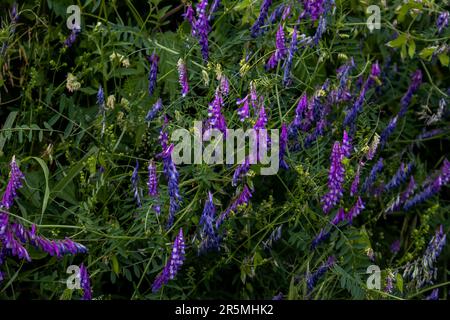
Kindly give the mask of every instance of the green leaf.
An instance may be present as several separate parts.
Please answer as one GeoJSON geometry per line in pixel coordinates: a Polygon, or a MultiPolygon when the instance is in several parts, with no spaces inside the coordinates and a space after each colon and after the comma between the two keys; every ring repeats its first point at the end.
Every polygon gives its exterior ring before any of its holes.
{"type": "Polygon", "coordinates": [[[414,40],[410,40],[409,42],[408,53],[410,58],[412,59],[414,57],[416,49],[416,45],[414,40]]]}
{"type": "Polygon", "coordinates": [[[439,55],[438,56],[438,57],[440,61],[440,63],[444,66],[448,67],[449,65],[450,59],[448,55],[444,53],[439,55]]]}
{"type": "Polygon", "coordinates": [[[403,34],[401,34],[395,39],[387,43],[387,45],[394,48],[398,48],[406,44],[407,40],[406,36],[403,34]]]}
{"type": "Polygon", "coordinates": [[[396,278],[396,285],[398,289],[402,294],[403,292],[403,279],[401,274],[399,273],[397,273],[396,278]]]}
{"type": "Polygon", "coordinates": [[[40,164],[40,165],[43,171],[45,179],[45,189],[43,201],[42,206],[41,216],[40,223],[42,223],[42,218],[45,211],[47,207],[50,196],[49,179],[49,170],[47,164],[41,158],[33,157],[31,158],[35,160],[40,164]]]}
{"type": "Polygon", "coordinates": [[[111,259],[113,268],[113,272],[114,271],[116,275],[119,275],[120,271],[118,259],[117,259],[116,255],[112,255],[111,259]]]}
{"type": "Polygon", "coordinates": [[[431,56],[432,56],[436,49],[436,47],[427,47],[429,48],[424,48],[419,54],[420,57],[425,60],[431,60],[431,56]]]}

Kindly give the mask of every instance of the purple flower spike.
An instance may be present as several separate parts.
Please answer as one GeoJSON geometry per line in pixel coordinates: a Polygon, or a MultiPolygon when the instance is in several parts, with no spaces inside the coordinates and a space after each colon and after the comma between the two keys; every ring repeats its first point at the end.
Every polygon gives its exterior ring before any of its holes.
{"type": "Polygon", "coordinates": [[[289,169],[289,165],[287,164],[285,160],[286,152],[288,148],[288,132],[287,127],[285,123],[283,123],[281,128],[280,141],[279,157],[280,161],[280,167],[287,170],[289,169]]]}
{"type": "Polygon", "coordinates": [[[438,30],[438,33],[441,34],[444,29],[447,28],[447,27],[449,23],[449,12],[447,11],[443,11],[445,12],[440,13],[436,22],[438,30]]]}
{"type": "Polygon", "coordinates": [[[197,17],[193,33],[198,39],[201,50],[202,56],[204,61],[208,61],[209,55],[209,50],[208,35],[210,31],[210,27],[206,10],[208,5],[208,0],[201,0],[198,4],[196,9],[197,13],[197,17]]]}
{"type": "Polygon", "coordinates": [[[171,255],[164,268],[162,272],[156,277],[152,286],[152,291],[155,293],[164,285],[168,283],[168,281],[174,279],[176,275],[180,269],[184,261],[185,257],[185,244],[183,234],[183,230],[180,228],[179,232],[173,244],[172,251],[171,255]]]}
{"type": "Polygon", "coordinates": [[[437,277],[437,268],[435,264],[441,253],[446,242],[446,235],[444,232],[443,227],[444,226],[440,225],[435,234],[430,241],[425,251],[424,255],[420,257],[411,263],[408,263],[404,271],[403,276],[404,279],[408,279],[413,285],[414,283],[416,289],[422,288],[426,285],[432,285],[437,277]]]}
{"type": "Polygon", "coordinates": [[[181,199],[181,195],[179,193],[179,186],[178,184],[179,174],[174,163],[172,159],[172,153],[174,145],[172,144],[166,148],[160,155],[163,161],[163,171],[166,177],[168,182],[169,194],[169,216],[167,224],[167,228],[170,228],[174,222],[175,214],[178,210],[180,206],[181,199]]]}
{"type": "Polygon", "coordinates": [[[417,205],[425,201],[439,192],[442,187],[450,182],[450,162],[446,159],[445,159],[441,169],[441,171],[437,177],[421,192],[417,194],[412,198],[405,202],[403,209],[408,210],[417,205]]]}
{"type": "Polygon", "coordinates": [[[134,196],[135,199],[138,206],[139,207],[143,206],[142,205],[141,198],[141,191],[139,187],[139,177],[138,173],[139,167],[139,163],[137,159],[136,161],[136,165],[134,168],[132,175],[131,180],[134,196]]]}
{"type": "Polygon", "coordinates": [[[359,193],[358,192],[360,180],[360,166],[358,165],[356,174],[354,179],[351,185],[350,192],[350,196],[354,196],[359,193]]]}
{"type": "Polygon", "coordinates": [[[318,235],[312,240],[311,245],[311,250],[314,250],[318,245],[327,240],[330,236],[330,232],[325,230],[326,229],[321,229],[318,235]]]}
{"type": "Polygon", "coordinates": [[[177,64],[179,77],[179,82],[181,86],[182,90],[181,91],[182,97],[185,97],[187,94],[189,90],[188,78],[187,69],[185,62],[181,59],[180,58],[177,64]]]}
{"type": "Polygon", "coordinates": [[[272,0],[263,0],[263,2],[260,8],[259,16],[251,28],[251,36],[254,38],[258,36],[261,32],[261,27],[263,26],[264,22],[267,17],[269,8],[272,3],[272,0]]]}
{"type": "Polygon", "coordinates": [[[343,208],[339,208],[339,209],[336,215],[332,221],[332,224],[337,225],[341,222],[345,221],[345,210],[343,208]]]}
{"type": "Polygon", "coordinates": [[[296,26],[293,31],[293,33],[290,45],[288,52],[288,57],[285,63],[284,69],[283,80],[283,84],[286,86],[290,85],[291,81],[292,83],[291,76],[291,72],[292,64],[295,52],[297,51],[297,45],[298,43],[297,38],[298,34],[296,26]]]}
{"type": "Polygon", "coordinates": [[[229,82],[227,77],[226,76],[222,74],[220,77],[220,90],[223,95],[225,95],[225,96],[229,94],[230,88],[229,82]]]}
{"type": "Polygon", "coordinates": [[[82,263],[80,267],[79,274],[80,280],[80,284],[83,291],[83,295],[82,300],[92,300],[92,291],[90,282],[90,278],[86,267],[85,267],[83,263],[82,263]]]}
{"type": "Polygon", "coordinates": [[[385,191],[389,191],[393,189],[398,187],[406,181],[410,175],[414,166],[413,163],[410,163],[405,167],[404,163],[401,163],[400,167],[393,177],[392,178],[385,187],[385,191]]]}
{"type": "Polygon", "coordinates": [[[437,288],[432,290],[431,294],[426,297],[425,300],[430,300],[434,301],[439,300],[439,288],[437,288]]]}
{"type": "Polygon", "coordinates": [[[235,212],[238,208],[239,206],[248,204],[252,196],[252,192],[251,191],[246,184],[244,186],[242,191],[226,210],[220,215],[216,221],[216,229],[219,229],[220,226],[223,222],[228,216],[231,212],[235,212]]]}
{"type": "Polygon", "coordinates": [[[148,180],[147,184],[148,188],[148,194],[153,197],[157,196],[158,194],[158,179],[156,170],[156,166],[153,160],[149,163],[148,170],[148,180]]]}
{"type": "Polygon", "coordinates": [[[331,157],[331,163],[328,180],[328,185],[329,191],[321,198],[323,212],[326,214],[339,202],[343,195],[343,184],[345,176],[345,170],[342,163],[343,157],[340,144],[337,140],[333,146],[331,157]]]}
{"type": "Polygon", "coordinates": [[[303,94],[301,98],[300,99],[295,111],[295,117],[289,127],[289,137],[292,139],[296,138],[298,134],[298,130],[303,128],[302,123],[306,112],[308,107],[308,98],[306,94],[303,94]]]}
{"type": "Polygon", "coordinates": [[[369,188],[373,185],[377,178],[378,174],[382,171],[383,167],[383,158],[380,158],[378,162],[372,168],[370,173],[362,187],[361,192],[364,193],[369,190],[369,188]]]}
{"type": "Polygon", "coordinates": [[[305,12],[310,16],[312,21],[314,21],[318,19],[324,12],[325,7],[324,5],[324,1],[326,0],[303,0],[303,4],[305,12]]]}
{"type": "Polygon", "coordinates": [[[399,117],[403,117],[406,113],[409,105],[412,99],[413,94],[417,91],[422,83],[422,74],[421,70],[417,70],[411,77],[411,81],[410,86],[409,86],[407,91],[401,100],[401,108],[398,114],[399,117]]]}
{"type": "Polygon", "coordinates": [[[267,63],[266,68],[270,70],[276,67],[279,61],[281,61],[286,55],[288,51],[285,44],[285,40],[283,28],[281,24],[280,23],[278,30],[276,34],[276,49],[274,53],[272,55],[267,63]]]}
{"type": "Polygon", "coordinates": [[[223,105],[223,101],[222,94],[220,88],[217,88],[215,94],[214,100],[209,104],[208,113],[208,124],[210,129],[217,129],[223,133],[225,136],[227,128],[226,120],[221,111],[223,105]]]}
{"type": "Polygon", "coordinates": [[[199,253],[204,253],[210,250],[218,250],[219,248],[220,240],[215,231],[214,221],[216,213],[216,209],[213,200],[212,194],[208,191],[208,199],[205,203],[204,209],[201,217],[199,223],[201,230],[200,235],[202,240],[199,249],[199,253]]]}
{"type": "Polygon", "coordinates": [[[196,31],[195,30],[194,25],[195,27],[195,12],[191,5],[189,3],[186,7],[186,11],[183,15],[184,18],[190,23],[193,28],[192,27],[192,32],[196,31]]]}
{"type": "Polygon", "coordinates": [[[394,254],[396,254],[400,251],[401,247],[401,243],[400,240],[397,240],[393,242],[390,247],[390,251],[394,254]]]}
{"type": "Polygon", "coordinates": [[[359,196],[355,204],[349,211],[347,215],[346,220],[347,220],[351,223],[355,217],[357,217],[365,208],[364,202],[362,200],[359,196]]]}
{"type": "Polygon", "coordinates": [[[239,181],[247,174],[250,168],[249,159],[250,158],[246,157],[244,163],[240,164],[236,169],[233,175],[232,184],[232,186],[236,187],[238,182],[239,181]]]}
{"type": "Polygon", "coordinates": [[[327,259],[327,261],[322,264],[314,273],[308,273],[306,279],[308,291],[309,294],[313,290],[319,279],[330,269],[334,266],[335,262],[335,258],[332,256],[327,259]]]}
{"type": "Polygon", "coordinates": [[[394,116],[396,117],[392,118],[387,126],[383,131],[381,134],[380,139],[380,148],[383,149],[386,144],[388,139],[392,134],[397,126],[398,116],[394,116]]]}
{"type": "Polygon", "coordinates": [[[149,95],[152,96],[155,90],[156,86],[158,69],[159,60],[159,56],[154,53],[153,53],[148,59],[151,64],[148,78],[149,82],[149,88],[148,86],[149,95]]]}
{"type": "Polygon", "coordinates": [[[344,130],[342,143],[342,147],[341,149],[344,157],[349,158],[351,154],[352,150],[352,147],[350,139],[347,133],[348,132],[344,130]]]}
{"type": "Polygon", "coordinates": [[[22,182],[25,178],[23,174],[20,170],[17,164],[14,156],[13,155],[10,165],[10,171],[8,183],[5,191],[2,198],[1,207],[8,209],[13,205],[15,197],[17,199],[17,190],[22,187],[22,182]]]}
{"type": "Polygon", "coordinates": [[[64,42],[64,46],[68,48],[72,47],[72,46],[75,42],[78,36],[81,32],[81,28],[79,26],[75,26],[71,31],[70,35],[68,37],[64,42]]]}
{"type": "Polygon", "coordinates": [[[237,99],[237,105],[239,105],[241,106],[237,111],[238,114],[241,122],[244,122],[246,118],[247,119],[248,119],[250,115],[249,102],[249,96],[248,94],[245,98],[241,99],[237,99]]]}
{"type": "Polygon", "coordinates": [[[214,14],[218,9],[220,5],[221,1],[219,0],[214,0],[210,8],[208,19],[209,23],[210,22],[213,20],[214,16],[214,14]]]}
{"type": "Polygon", "coordinates": [[[149,122],[153,120],[161,109],[162,109],[162,100],[160,97],[154,105],[153,105],[152,109],[149,110],[145,118],[145,121],[149,122]]]}

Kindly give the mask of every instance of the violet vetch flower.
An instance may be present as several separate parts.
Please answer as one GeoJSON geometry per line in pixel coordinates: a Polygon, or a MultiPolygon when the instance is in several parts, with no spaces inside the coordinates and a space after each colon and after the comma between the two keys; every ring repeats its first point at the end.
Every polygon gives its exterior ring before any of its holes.
{"type": "Polygon", "coordinates": [[[162,100],[160,97],[155,104],[153,106],[148,112],[145,118],[145,121],[149,122],[153,120],[160,111],[162,108],[162,100]]]}
{"type": "Polygon", "coordinates": [[[216,234],[215,230],[214,221],[216,213],[216,210],[211,192],[208,192],[208,198],[205,204],[203,212],[199,222],[199,225],[201,229],[200,235],[202,240],[199,249],[199,253],[204,253],[210,250],[219,250],[220,238],[216,234]]]}
{"type": "Polygon", "coordinates": [[[97,103],[99,107],[99,113],[101,116],[102,117],[101,122],[102,123],[101,136],[103,137],[106,127],[106,110],[105,103],[104,92],[102,87],[100,84],[97,94],[97,103]]]}
{"type": "Polygon", "coordinates": [[[148,170],[148,180],[147,184],[148,188],[148,195],[154,197],[158,195],[158,179],[156,170],[156,166],[153,160],[149,163],[148,170]]]}
{"type": "Polygon", "coordinates": [[[232,184],[232,186],[236,187],[238,182],[247,174],[250,169],[249,159],[247,156],[244,161],[244,163],[240,164],[236,169],[233,175],[232,184]]]}
{"type": "Polygon", "coordinates": [[[341,150],[344,157],[349,158],[351,154],[352,150],[352,148],[351,141],[347,133],[348,132],[344,130],[343,135],[342,145],[341,150]]]}
{"type": "MultiPolygon", "coordinates": [[[[15,197],[17,199],[17,190],[22,187],[22,182],[25,178],[23,174],[20,170],[17,164],[14,156],[13,155],[10,165],[10,170],[8,183],[5,191],[3,195],[1,203],[1,207],[8,209],[13,205],[15,197]]],[[[0,227],[1,229],[1,224],[0,227]]]]}
{"type": "Polygon", "coordinates": [[[397,240],[393,242],[390,247],[390,251],[394,254],[396,254],[400,251],[401,247],[401,245],[400,240],[397,240]]]}
{"type": "Polygon", "coordinates": [[[277,294],[277,295],[272,298],[272,300],[277,301],[283,300],[284,295],[282,295],[284,294],[280,292],[280,293],[277,294]]]}
{"type": "Polygon", "coordinates": [[[444,29],[448,26],[449,22],[449,12],[447,11],[443,11],[445,12],[440,13],[436,22],[438,30],[438,33],[441,34],[444,29]]]}
{"type": "Polygon", "coordinates": [[[339,202],[343,195],[343,184],[345,176],[345,170],[342,163],[343,157],[340,144],[337,140],[333,146],[331,157],[330,156],[331,164],[328,179],[328,185],[329,191],[321,198],[323,212],[326,214],[339,202]]]}
{"type": "Polygon", "coordinates": [[[139,176],[138,172],[139,168],[139,164],[138,160],[136,160],[136,164],[133,170],[131,181],[133,190],[134,198],[135,199],[138,206],[139,207],[143,206],[142,205],[141,198],[141,191],[139,187],[139,176]]]}
{"type": "Polygon", "coordinates": [[[395,174],[388,183],[384,186],[385,191],[389,191],[393,189],[398,187],[406,181],[410,175],[414,166],[413,163],[410,163],[405,167],[404,163],[401,163],[400,167],[395,174]]]}
{"type": "Polygon", "coordinates": [[[298,134],[298,130],[302,127],[302,122],[306,111],[308,106],[308,99],[306,94],[303,94],[300,99],[295,111],[295,116],[293,121],[292,122],[289,127],[289,136],[291,139],[296,138],[298,134]]]}
{"type": "Polygon", "coordinates": [[[225,95],[225,96],[229,94],[230,88],[229,82],[227,77],[226,76],[222,74],[220,77],[220,89],[221,93],[225,95]]]}
{"type": "Polygon", "coordinates": [[[285,58],[285,57],[288,52],[288,51],[285,44],[285,40],[283,28],[281,24],[280,23],[278,30],[276,34],[276,49],[275,51],[269,59],[267,63],[266,68],[270,70],[271,69],[275,68],[279,61],[280,61],[285,58]]]}
{"type": "Polygon", "coordinates": [[[150,96],[152,96],[155,90],[156,86],[158,69],[159,60],[159,56],[155,53],[154,53],[149,57],[147,57],[151,65],[150,64],[150,69],[148,78],[149,82],[148,91],[150,96]]]}
{"type": "Polygon", "coordinates": [[[210,27],[206,11],[207,10],[208,2],[207,0],[200,0],[196,8],[197,15],[197,19],[195,21],[195,25],[193,33],[197,38],[199,42],[201,49],[202,56],[204,61],[208,61],[209,55],[209,50],[208,35],[210,31],[210,27]]]}
{"type": "Polygon", "coordinates": [[[359,193],[358,192],[360,180],[360,165],[358,165],[356,174],[355,175],[354,179],[351,185],[350,192],[350,196],[354,196],[359,193]]]}
{"type": "Polygon", "coordinates": [[[190,23],[192,27],[192,32],[194,36],[195,28],[195,12],[191,5],[189,3],[186,7],[186,11],[183,15],[184,18],[190,23]]]}
{"type": "Polygon", "coordinates": [[[272,0],[263,0],[262,4],[261,5],[259,15],[257,19],[251,28],[251,36],[254,38],[258,36],[261,32],[261,28],[263,25],[267,17],[269,8],[272,3],[272,0]]]}
{"type": "Polygon", "coordinates": [[[185,244],[183,234],[183,230],[180,228],[179,232],[173,244],[172,251],[171,255],[164,268],[162,272],[156,277],[152,286],[152,290],[155,294],[162,286],[168,283],[168,281],[174,279],[176,275],[180,269],[184,261],[185,257],[185,244]]]}
{"type": "Polygon", "coordinates": [[[423,140],[431,138],[441,134],[448,133],[449,127],[445,128],[447,129],[437,128],[439,129],[434,129],[429,131],[425,131],[418,135],[415,139],[416,141],[419,140],[423,140]]]}
{"type": "Polygon", "coordinates": [[[325,8],[325,3],[323,3],[327,0],[303,0],[303,4],[305,12],[310,16],[312,21],[314,21],[318,19],[324,12],[325,8]]]}
{"type": "Polygon", "coordinates": [[[320,278],[330,269],[334,266],[336,259],[332,256],[327,259],[327,261],[322,264],[314,273],[311,273],[307,274],[307,283],[308,293],[310,293],[314,288],[320,278]]]}
{"type": "Polygon", "coordinates": [[[75,42],[78,36],[81,32],[81,28],[78,26],[74,26],[72,30],[71,31],[70,35],[68,37],[64,42],[64,46],[68,48],[72,47],[72,46],[75,42]]]}
{"type": "Polygon", "coordinates": [[[411,82],[409,86],[407,91],[401,100],[401,108],[398,114],[399,117],[402,117],[406,114],[407,110],[412,98],[412,96],[419,88],[422,83],[422,74],[421,70],[416,70],[411,77],[411,82]]]}
{"type": "Polygon", "coordinates": [[[355,204],[349,211],[347,214],[346,220],[348,220],[351,224],[353,220],[353,219],[359,215],[365,208],[364,202],[362,200],[359,196],[355,204]]]}
{"type": "Polygon", "coordinates": [[[298,28],[294,27],[293,34],[291,39],[290,46],[288,52],[288,56],[284,66],[283,83],[286,86],[290,85],[291,81],[292,83],[291,76],[291,69],[294,56],[294,55],[297,50],[297,42],[298,44],[297,37],[297,29],[298,28]]]}
{"type": "Polygon", "coordinates": [[[280,167],[287,170],[289,169],[289,165],[287,164],[285,160],[286,152],[288,148],[288,131],[285,123],[283,123],[281,128],[280,141],[279,139],[280,144],[279,153],[279,157],[280,167]]]}
{"type": "Polygon", "coordinates": [[[282,233],[282,225],[280,225],[272,232],[268,239],[262,242],[264,249],[268,250],[272,248],[273,244],[277,242],[281,237],[282,233]]]}
{"type": "Polygon", "coordinates": [[[172,159],[172,153],[174,145],[172,144],[166,148],[160,155],[163,161],[163,171],[166,177],[168,182],[169,194],[169,215],[167,224],[167,228],[169,228],[173,225],[175,214],[178,210],[180,206],[181,199],[181,195],[179,193],[179,186],[178,184],[179,174],[174,163],[172,159]]]}
{"type": "Polygon", "coordinates": [[[250,115],[249,102],[249,95],[248,95],[242,99],[237,99],[237,105],[239,105],[241,106],[237,111],[238,114],[241,122],[244,122],[246,118],[247,119],[248,119],[250,115]]]}
{"type": "Polygon", "coordinates": [[[269,24],[273,24],[278,21],[283,14],[283,13],[285,9],[285,4],[281,3],[283,4],[278,5],[273,11],[268,20],[269,24]]]}
{"type": "Polygon", "coordinates": [[[82,263],[80,267],[79,273],[80,281],[80,285],[83,291],[83,295],[82,300],[92,300],[92,291],[90,282],[90,278],[86,267],[85,267],[83,263],[82,263]]]}
{"type": "Polygon", "coordinates": [[[393,284],[393,280],[394,278],[392,274],[390,273],[389,273],[386,278],[386,285],[384,289],[384,292],[388,293],[392,293],[394,287],[393,284]]]}
{"type": "Polygon", "coordinates": [[[238,208],[240,206],[248,204],[252,195],[251,191],[246,184],[243,188],[241,192],[225,211],[220,215],[216,221],[216,229],[219,229],[220,226],[223,222],[228,216],[231,212],[235,212],[238,208]]]}
{"type": "Polygon", "coordinates": [[[425,300],[439,300],[439,289],[437,288],[432,290],[431,294],[426,297],[425,300]]]}
{"type": "Polygon", "coordinates": [[[388,139],[392,134],[397,126],[398,116],[394,116],[396,117],[392,118],[386,127],[381,134],[380,139],[381,149],[383,149],[388,139]]]}
{"type": "Polygon", "coordinates": [[[326,30],[326,18],[323,16],[321,16],[319,20],[319,23],[315,33],[313,37],[313,42],[316,46],[319,42],[326,30]]]}
{"type": "Polygon", "coordinates": [[[376,78],[380,75],[381,71],[377,61],[372,66],[371,73],[362,86],[360,93],[353,106],[352,109],[348,110],[345,117],[344,122],[344,126],[353,126],[358,115],[361,111],[365,98],[367,90],[374,84],[376,78]]]}
{"type": "Polygon", "coordinates": [[[345,210],[343,208],[339,208],[339,209],[336,215],[333,219],[331,223],[335,225],[337,225],[341,222],[345,221],[345,210]]]}
{"type": "Polygon", "coordinates": [[[419,289],[426,285],[432,285],[437,277],[437,268],[435,265],[446,243],[446,235],[443,230],[443,226],[440,225],[435,234],[430,241],[425,251],[424,255],[420,257],[411,263],[408,263],[405,269],[403,274],[403,278],[411,280],[411,283],[416,287],[414,288],[419,289]]]}
{"type": "Polygon", "coordinates": [[[217,88],[215,92],[214,100],[209,104],[208,113],[208,124],[210,129],[217,129],[223,133],[224,135],[226,134],[227,126],[225,118],[221,112],[223,101],[222,94],[220,88],[217,88]]]}
{"type": "Polygon", "coordinates": [[[402,193],[395,198],[392,202],[385,210],[386,213],[391,213],[400,209],[407,199],[411,197],[411,196],[414,192],[416,185],[415,181],[413,177],[411,177],[407,189],[402,193]]]}
{"type": "Polygon", "coordinates": [[[348,80],[351,70],[355,68],[355,63],[353,58],[351,58],[347,63],[340,67],[337,71],[337,76],[339,80],[339,85],[335,99],[334,98],[335,102],[344,101],[348,101],[346,100],[350,99],[351,95],[348,91],[348,80]]]}
{"type": "Polygon", "coordinates": [[[369,188],[373,185],[377,178],[378,174],[382,171],[383,167],[383,158],[380,158],[377,163],[373,166],[369,175],[366,179],[362,187],[361,192],[364,193],[369,190],[369,188]]]}
{"type": "Polygon", "coordinates": [[[208,16],[208,22],[211,22],[213,20],[213,16],[214,14],[218,9],[220,5],[221,1],[219,0],[214,0],[210,7],[209,15],[208,16]]]}
{"type": "Polygon", "coordinates": [[[413,207],[423,202],[436,194],[440,191],[441,187],[449,183],[450,181],[450,162],[446,159],[445,159],[441,169],[441,171],[437,177],[421,192],[416,195],[404,203],[403,210],[408,210],[413,207]]]}
{"type": "Polygon", "coordinates": [[[321,229],[318,235],[312,240],[311,245],[311,250],[314,250],[318,245],[324,241],[326,241],[330,236],[330,232],[325,230],[326,229],[321,229]]]}
{"type": "Polygon", "coordinates": [[[179,82],[181,86],[182,89],[181,90],[182,97],[185,97],[187,94],[189,90],[188,77],[186,64],[183,59],[180,58],[178,61],[177,65],[179,77],[179,82]]]}

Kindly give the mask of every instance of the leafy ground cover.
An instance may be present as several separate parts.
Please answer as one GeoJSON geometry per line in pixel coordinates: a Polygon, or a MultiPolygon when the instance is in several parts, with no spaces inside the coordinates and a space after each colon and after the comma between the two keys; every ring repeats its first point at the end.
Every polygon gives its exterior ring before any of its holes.
{"type": "Polygon", "coordinates": [[[8,299],[448,299],[450,253],[445,244],[450,225],[449,98],[449,1],[228,0],[216,1],[65,1],[36,1],[2,1],[0,68],[0,187],[2,194],[0,213],[0,298],[8,299]],[[227,129],[274,129],[280,133],[279,170],[274,175],[262,175],[260,163],[175,164],[172,135],[178,128],[194,133],[194,120],[225,133],[227,129]],[[76,11],[67,10],[72,4],[80,8],[80,20],[75,19],[76,11]]]}

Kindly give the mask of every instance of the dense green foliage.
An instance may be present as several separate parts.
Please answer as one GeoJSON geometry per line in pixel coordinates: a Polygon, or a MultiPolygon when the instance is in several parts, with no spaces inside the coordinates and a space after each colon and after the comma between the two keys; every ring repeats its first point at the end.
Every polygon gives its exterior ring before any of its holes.
{"type": "MultiPolygon", "coordinates": [[[[413,176],[419,188],[438,172],[449,155],[449,110],[448,105],[437,121],[427,124],[443,98],[449,106],[449,52],[450,28],[438,35],[436,23],[439,13],[449,9],[448,1],[381,1],[381,29],[370,32],[366,25],[368,1],[337,1],[329,15],[326,31],[317,45],[298,48],[293,60],[291,86],[283,86],[283,64],[268,72],[264,66],[275,49],[275,36],[279,23],[268,24],[265,33],[255,38],[250,37],[250,28],[259,14],[261,1],[241,1],[223,0],[212,23],[209,38],[209,63],[204,63],[197,39],[191,35],[191,25],[181,17],[186,5],[178,1],[115,1],[97,0],[81,2],[81,32],[72,47],[65,47],[64,42],[71,32],[66,28],[67,8],[74,0],[32,0],[19,2],[20,18],[12,33],[9,12],[13,1],[2,1],[2,24],[0,42],[9,44],[0,59],[0,191],[4,191],[8,182],[9,162],[15,156],[25,177],[24,185],[9,212],[10,218],[28,227],[35,223],[38,233],[53,239],[68,237],[86,246],[90,252],[58,259],[28,245],[31,263],[9,256],[2,267],[6,277],[0,284],[0,297],[4,299],[80,299],[80,291],[66,288],[67,266],[84,263],[90,272],[94,299],[269,299],[281,292],[286,299],[418,299],[426,297],[435,288],[440,288],[439,297],[447,299],[450,250],[445,246],[436,264],[438,276],[433,285],[416,288],[410,280],[402,277],[404,266],[423,255],[438,225],[448,233],[450,226],[449,186],[444,186],[432,197],[408,210],[385,213],[392,200],[407,187],[408,182],[382,195],[364,194],[365,210],[348,226],[330,227],[330,238],[312,250],[311,242],[322,229],[328,227],[339,206],[349,211],[356,199],[348,194],[358,166],[373,142],[399,110],[402,97],[407,92],[413,72],[420,68],[424,82],[413,96],[405,117],[399,119],[397,127],[384,148],[361,169],[361,184],[380,157],[384,158],[384,169],[377,177],[375,187],[388,182],[402,163],[414,162],[413,176]],[[193,121],[206,119],[221,73],[230,80],[230,94],[224,98],[223,112],[229,128],[252,127],[255,118],[242,124],[237,114],[236,100],[248,94],[251,80],[265,100],[269,129],[293,122],[296,107],[303,93],[313,96],[328,78],[332,89],[338,85],[336,70],[351,59],[356,65],[349,78],[353,100],[333,105],[326,131],[308,148],[288,152],[287,159],[290,168],[272,176],[259,176],[259,165],[253,165],[244,180],[254,191],[249,205],[240,207],[225,220],[220,251],[198,255],[200,217],[210,190],[213,195],[218,214],[227,208],[242,186],[233,187],[231,183],[236,165],[179,165],[179,186],[183,200],[172,227],[165,229],[169,203],[168,186],[158,154],[162,151],[158,138],[166,114],[169,133],[178,128],[192,129],[193,121]],[[360,82],[367,78],[375,61],[379,62],[382,73],[367,93],[362,111],[358,116],[352,142],[355,151],[345,161],[344,198],[328,216],[322,212],[321,199],[326,192],[333,142],[342,140],[344,114],[359,94],[360,82]],[[177,276],[159,291],[152,294],[152,284],[170,256],[172,241],[182,227],[186,243],[186,259],[177,276]],[[154,200],[146,194],[147,166],[151,158],[156,161],[160,184],[161,216],[156,216],[153,210],[154,200]],[[306,275],[317,270],[330,256],[336,256],[336,264],[320,278],[312,292],[308,292],[306,275]],[[154,51],[160,58],[156,90],[151,97],[148,92],[149,57],[154,51]],[[179,58],[186,60],[190,89],[186,97],[181,97],[177,68],[179,58]],[[140,164],[139,175],[143,206],[136,207],[130,180],[137,159],[140,164]],[[367,267],[375,264],[381,268],[381,290],[367,289],[367,267]],[[102,136],[102,121],[96,97],[99,86],[103,87],[107,102],[105,131],[102,136]],[[163,111],[148,124],[143,118],[159,97],[163,102],[163,111]],[[281,238],[268,249],[264,245],[274,230],[282,225],[281,238]],[[392,293],[383,292],[387,276],[395,277],[392,293]],[[436,129],[441,130],[427,139],[417,139],[418,135],[436,129]],[[391,253],[390,245],[400,239],[401,247],[398,253],[391,253]]],[[[318,24],[306,19],[295,22],[302,9],[300,1],[284,1],[293,5],[292,17],[283,22],[287,44],[296,24],[300,34],[313,36],[318,24]]],[[[301,142],[307,133],[300,133],[298,138],[301,142]]],[[[274,1],[271,11],[282,1],[274,1]]]]}

